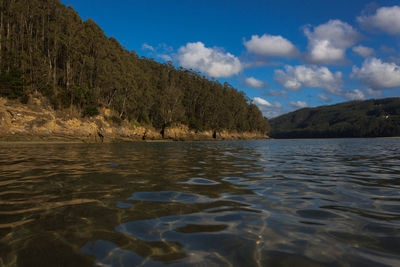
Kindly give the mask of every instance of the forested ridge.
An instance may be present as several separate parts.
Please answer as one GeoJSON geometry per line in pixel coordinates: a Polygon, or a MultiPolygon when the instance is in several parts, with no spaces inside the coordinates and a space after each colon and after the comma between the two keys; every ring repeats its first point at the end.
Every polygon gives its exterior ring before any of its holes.
{"type": "Polygon", "coordinates": [[[195,130],[223,130],[243,132],[245,131],[267,133],[269,129],[268,121],[259,110],[246,96],[227,83],[223,84],[209,80],[194,71],[175,67],[170,63],[163,64],[147,58],[140,57],[133,51],[126,51],[114,37],[108,38],[97,24],[92,20],[83,21],[72,7],[67,7],[58,0],[0,0],[0,96],[19,99],[23,101],[31,94],[40,94],[47,99],[54,109],[75,109],[83,116],[97,115],[99,107],[107,107],[113,110],[118,118],[140,125],[146,125],[160,130],[172,124],[184,124],[195,130]]]}
{"type": "Polygon", "coordinates": [[[328,106],[324,106],[313,108],[306,108],[286,114],[270,120],[271,126],[271,131],[270,136],[276,138],[322,138],[327,137],[331,138],[344,137],[381,137],[400,136],[400,98],[387,98],[385,99],[375,99],[363,101],[354,101],[328,106]]]}

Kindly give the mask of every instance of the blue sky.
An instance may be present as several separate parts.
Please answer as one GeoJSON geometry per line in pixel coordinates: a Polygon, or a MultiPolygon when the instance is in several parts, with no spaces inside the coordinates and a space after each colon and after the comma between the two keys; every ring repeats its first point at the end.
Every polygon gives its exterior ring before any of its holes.
{"type": "Polygon", "coordinates": [[[347,0],[326,1],[316,0],[249,0],[245,1],[233,0],[113,0],[61,0],[64,4],[72,6],[84,20],[91,18],[102,28],[109,37],[114,36],[127,50],[135,50],[138,55],[153,58],[161,62],[172,61],[175,65],[193,69],[222,82],[228,82],[238,89],[245,92],[269,118],[303,107],[309,107],[330,104],[352,100],[400,96],[400,1],[387,0],[377,1],[347,0]]]}

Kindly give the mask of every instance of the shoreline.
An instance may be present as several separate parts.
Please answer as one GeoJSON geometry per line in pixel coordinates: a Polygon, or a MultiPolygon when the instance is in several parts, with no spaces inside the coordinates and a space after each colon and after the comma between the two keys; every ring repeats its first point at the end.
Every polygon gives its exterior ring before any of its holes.
{"type": "Polygon", "coordinates": [[[310,140],[330,140],[353,139],[399,139],[400,136],[396,137],[368,137],[346,138],[315,138],[281,139],[277,139],[266,137],[253,138],[243,139],[183,139],[180,140],[168,139],[138,140],[110,140],[103,142],[90,142],[83,140],[78,140],[74,139],[68,140],[15,140],[5,140],[0,137],[0,145],[17,144],[80,144],[107,144],[130,143],[165,143],[188,142],[210,142],[233,141],[258,141],[262,140],[277,141],[283,140],[287,141],[310,140]]]}
{"type": "Polygon", "coordinates": [[[324,137],[306,138],[277,138],[271,137],[268,139],[273,140],[294,140],[292,141],[299,140],[329,140],[338,139],[336,140],[345,139],[387,139],[392,138],[397,139],[395,138],[400,138],[400,136],[373,136],[369,137],[328,137],[322,138],[324,137]]]}
{"type": "Polygon", "coordinates": [[[212,142],[225,141],[235,141],[258,140],[272,140],[272,138],[264,137],[260,137],[254,138],[231,138],[233,139],[225,138],[219,138],[215,139],[209,138],[198,138],[190,139],[192,138],[169,139],[150,139],[146,140],[132,139],[109,139],[103,142],[99,141],[93,141],[85,140],[77,138],[65,139],[54,139],[52,138],[39,140],[35,138],[28,140],[24,138],[15,138],[9,139],[0,137],[0,144],[99,144],[122,143],[162,143],[185,142],[195,142],[208,141],[212,142]]]}
{"type": "Polygon", "coordinates": [[[98,115],[90,117],[86,117],[78,116],[79,112],[67,109],[65,110],[54,110],[39,96],[35,97],[31,97],[27,104],[23,104],[19,102],[0,97],[0,142],[49,143],[101,143],[130,142],[162,142],[185,141],[241,140],[269,139],[267,135],[257,132],[241,132],[222,130],[216,131],[210,130],[198,131],[191,129],[186,125],[177,123],[165,128],[162,136],[161,131],[147,125],[142,125],[133,123],[126,120],[122,120],[111,110],[104,107],[100,109],[98,115]]]}

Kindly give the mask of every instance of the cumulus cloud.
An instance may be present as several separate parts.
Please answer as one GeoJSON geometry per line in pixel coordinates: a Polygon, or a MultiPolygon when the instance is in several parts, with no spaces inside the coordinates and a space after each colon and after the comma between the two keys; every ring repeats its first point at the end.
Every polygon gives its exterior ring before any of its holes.
{"type": "Polygon", "coordinates": [[[394,63],[386,62],[376,58],[370,58],[365,60],[360,68],[353,66],[351,77],[359,79],[365,84],[369,87],[376,90],[400,87],[400,66],[394,63]]]}
{"type": "Polygon", "coordinates": [[[363,57],[368,57],[375,53],[373,48],[372,48],[360,45],[359,45],[352,48],[353,52],[354,52],[363,57]]]}
{"type": "Polygon", "coordinates": [[[327,103],[331,102],[332,100],[330,97],[323,94],[318,94],[317,97],[327,103]]]}
{"type": "Polygon", "coordinates": [[[184,46],[180,47],[177,54],[177,58],[181,66],[194,69],[216,78],[223,77],[229,77],[239,73],[242,69],[242,65],[239,59],[235,56],[229,53],[226,53],[217,48],[210,48],[206,47],[202,42],[197,42],[193,43],[188,43],[184,46]]]}
{"type": "Polygon", "coordinates": [[[298,109],[308,107],[308,104],[304,101],[292,101],[287,104],[289,107],[298,109]]]}
{"type": "Polygon", "coordinates": [[[268,86],[268,83],[265,82],[257,79],[253,77],[249,77],[245,79],[245,82],[246,86],[253,88],[260,88],[258,89],[264,88],[268,86]]]}
{"type": "Polygon", "coordinates": [[[383,95],[382,91],[371,89],[373,88],[368,88],[365,90],[368,96],[371,97],[382,97],[383,95]]]}
{"type": "Polygon", "coordinates": [[[261,111],[265,117],[270,118],[276,117],[282,114],[283,113],[282,106],[279,102],[275,102],[271,103],[268,101],[264,99],[259,97],[255,97],[254,99],[253,97],[253,102],[261,111]]]}
{"type": "Polygon", "coordinates": [[[361,36],[353,27],[346,23],[339,20],[331,20],[326,23],[313,28],[309,26],[304,28],[304,32],[308,39],[308,49],[307,58],[310,62],[320,64],[332,64],[344,62],[346,58],[346,49],[354,45],[361,37],[361,36]]]}
{"type": "Polygon", "coordinates": [[[330,93],[334,94],[338,94],[341,92],[342,80],[342,73],[340,72],[332,73],[328,68],[324,67],[310,66],[300,65],[295,67],[291,66],[285,66],[285,70],[275,70],[275,80],[285,88],[292,91],[297,91],[301,89],[306,87],[313,88],[320,88],[330,93]]]}
{"type": "Polygon", "coordinates": [[[249,52],[259,55],[265,56],[276,57],[281,57],[292,58],[298,55],[299,51],[290,41],[281,36],[277,36],[265,34],[261,36],[261,37],[257,35],[253,35],[249,41],[245,41],[244,44],[249,52]]]}
{"type": "Polygon", "coordinates": [[[266,106],[271,107],[272,105],[271,103],[264,99],[259,97],[254,97],[256,98],[253,98],[254,103],[257,105],[266,106]]]}
{"type": "Polygon", "coordinates": [[[344,92],[344,97],[347,99],[352,101],[357,100],[364,100],[365,98],[365,96],[363,92],[358,89],[354,89],[356,90],[351,90],[344,92]]]}
{"type": "Polygon", "coordinates": [[[394,6],[390,7],[382,7],[377,9],[375,14],[370,16],[361,16],[357,18],[357,20],[361,26],[368,28],[375,28],[383,31],[390,34],[395,35],[400,34],[400,6],[394,6]]]}

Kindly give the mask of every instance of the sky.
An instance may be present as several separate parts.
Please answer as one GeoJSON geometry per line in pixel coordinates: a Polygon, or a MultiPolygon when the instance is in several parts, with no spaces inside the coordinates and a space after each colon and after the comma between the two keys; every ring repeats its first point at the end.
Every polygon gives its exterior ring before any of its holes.
{"type": "Polygon", "coordinates": [[[91,18],[102,28],[107,36],[116,38],[127,50],[135,50],[137,54],[163,62],[171,61],[175,66],[180,66],[197,71],[211,79],[229,83],[240,91],[244,91],[251,101],[257,105],[266,117],[271,118],[300,108],[334,104],[347,101],[400,96],[400,0],[363,1],[357,0],[210,0],[60,0],[66,5],[71,5],[84,20],[91,18]]]}

